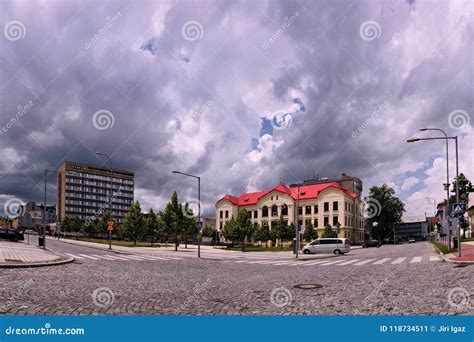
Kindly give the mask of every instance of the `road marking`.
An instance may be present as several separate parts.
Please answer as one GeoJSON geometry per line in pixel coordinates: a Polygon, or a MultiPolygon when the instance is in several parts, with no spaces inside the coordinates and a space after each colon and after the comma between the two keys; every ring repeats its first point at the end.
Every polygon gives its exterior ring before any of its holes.
{"type": "Polygon", "coordinates": [[[336,264],[342,262],[346,261],[344,260],[335,260],[337,261],[333,261],[322,263],[321,262],[320,266],[324,266],[336,264]]]}
{"type": "Polygon", "coordinates": [[[84,259],[84,258],[73,254],[67,253],[63,253],[66,255],[73,257],[77,259],[84,259]]]}
{"type": "Polygon", "coordinates": [[[107,257],[114,259],[112,260],[123,260],[127,261],[128,259],[118,256],[113,255],[115,256],[110,255],[110,256],[107,257]]]}
{"type": "Polygon", "coordinates": [[[79,254],[79,255],[89,259],[95,260],[99,260],[99,259],[94,257],[83,254],[79,254]]]}
{"type": "Polygon", "coordinates": [[[344,265],[348,265],[356,262],[362,260],[360,259],[355,259],[353,260],[347,261],[337,265],[338,266],[344,265]]]}
{"type": "Polygon", "coordinates": [[[91,255],[92,257],[96,257],[100,259],[110,260],[114,260],[114,259],[108,256],[102,255],[91,255]]]}
{"type": "Polygon", "coordinates": [[[384,258],[378,261],[373,263],[373,265],[377,265],[382,264],[388,261],[389,260],[391,259],[389,258],[384,258]]]}
{"type": "Polygon", "coordinates": [[[422,261],[422,257],[415,257],[409,262],[412,263],[417,263],[422,261]]]}
{"type": "Polygon", "coordinates": [[[430,256],[429,260],[432,261],[439,261],[442,259],[438,256],[430,256]]]}
{"type": "Polygon", "coordinates": [[[398,258],[392,262],[390,263],[393,264],[400,264],[407,258],[405,257],[400,257],[402,258],[398,258]]]}
{"type": "MultiPolygon", "coordinates": [[[[145,256],[151,260],[169,260],[172,258],[166,258],[157,256],[153,256],[149,255],[150,256],[145,256]]],[[[143,257],[143,255],[139,255],[142,257],[143,257]]]]}
{"type": "Polygon", "coordinates": [[[364,265],[373,261],[377,259],[366,259],[366,260],[353,264],[358,266],[360,265],[364,265]]]}
{"type": "Polygon", "coordinates": [[[133,260],[138,261],[143,261],[144,259],[134,256],[136,255],[131,256],[133,255],[122,255],[124,258],[133,260]]]}

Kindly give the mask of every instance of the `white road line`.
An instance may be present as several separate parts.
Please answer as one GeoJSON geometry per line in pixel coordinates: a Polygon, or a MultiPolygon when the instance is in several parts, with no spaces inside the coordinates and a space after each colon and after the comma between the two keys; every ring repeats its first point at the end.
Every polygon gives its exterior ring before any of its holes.
{"type": "Polygon", "coordinates": [[[415,257],[409,262],[412,263],[417,263],[422,261],[422,257],[415,257]]]}
{"type": "Polygon", "coordinates": [[[320,264],[328,262],[327,260],[318,260],[320,261],[308,262],[310,263],[306,262],[303,264],[307,266],[320,264]]]}
{"type": "Polygon", "coordinates": [[[356,262],[362,260],[360,259],[355,259],[353,260],[347,261],[337,265],[338,266],[344,265],[348,265],[356,262]]]}
{"type": "Polygon", "coordinates": [[[111,255],[107,257],[112,258],[115,260],[123,260],[127,261],[128,259],[118,256],[114,255],[114,256],[111,255]]]}
{"type": "Polygon", "coordinates": [[[432,261],[439,261],[442,259],[438,256],[430,256],[429,260],[432,261]]]}
{"type": "Polygon", "coordinates": [[[100,259],[110,260],[114,260],[115,259],[108,257],[110,256],[100,255],[91,255],[92,257],[96,257],[100,259]]]}
{"type": "MultiPolygon", "coordinates": [[[[284,262],[275,263],[272,265],[293,265],[296,263],[293,261],[288,261],[284,262]]],[[[298,263],[299,265],[299,262],[298,263]]]]}
{"type": "Polygon", "coordinates": [[[344,259],[342,260],[338,260],[329,262],[321,263],[320,266],[334,265],[335,264],[340,263],[345,261],[344,259]]]}
{"type": "Polygon", "coordinates": [[[123,255],[121,256],[127,259],[138,261],[143,261],[144,259],[134,256],[136,255],[131,256],[133,255],[123,255]]]}
{"type": "Polygon", "coordinates": [[[151,260],[170,260],[170,258],[166,258],[157,256],[146,255],[148,256],[140,255],[140,257],[145,257],[151,260]]]}
{"type": "Polygon", "coordinates": [[[389,260],[391,259],[389,258],[384,258],[382,259],[377,261],[372,264],[375,265],[379,265],[384,263],[388,261],[389,260]]]}
{"type": "Polygon", "coordinates": [[[63,253],[66,255],[73,257],[77,259],[84,259],[84,258],[73,254],[67,253],[63,253]]]}
{"type": "Polygon", "coordinates": [[[405,257],[400,257],[402,258],[398,258],[392,262],[390,263],[393,264],[400,264],[407,258],[405,257]]]}
{"type": "Polygon", "coordinates": [[[79,255],[89,259],[95,260],[99,260],[100,259],[87,255],[83,254],[79,254],[79,255]]]}
{"type": "Polygon", "coordinates": [[[364,265],[373,261],[377,259],[366,259],[366,260],[353,264],[358,266],[360,265],[364,265]]]}

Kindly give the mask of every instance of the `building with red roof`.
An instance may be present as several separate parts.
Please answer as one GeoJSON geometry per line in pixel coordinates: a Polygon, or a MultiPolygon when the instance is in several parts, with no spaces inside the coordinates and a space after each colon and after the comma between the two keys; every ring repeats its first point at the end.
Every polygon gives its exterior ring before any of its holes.
{"type": "Polygon", "coordinates": [[[272,188],[267,190],[242,194],[238,196],[227,194],[216,202],[216,227],[220,232],[231,217],[236,217],[239,210],[246,210],[250,212],[252,221],[255,225],[269,225],[270,229],[282,215],[288,224],[295,223],[297,215],[302,232],[310,221],[318,232],[318,236],[321,236],[325,226],[330,224],[333,228],[338,223],[340,224],[339,237],[349,238],[354,242],[361,242],[364,238],[364,219],[361,212],[361,199],[359,195],[350,191],[335,181],[328,181],[315,184],[304,183],[299,186],[293,186],[289,187],[281,183],[272,188]]]}

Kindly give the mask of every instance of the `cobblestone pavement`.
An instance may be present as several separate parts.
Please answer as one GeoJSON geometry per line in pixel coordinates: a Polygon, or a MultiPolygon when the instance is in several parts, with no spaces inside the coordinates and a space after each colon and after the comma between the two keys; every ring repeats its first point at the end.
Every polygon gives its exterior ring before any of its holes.
{"type": "MultiPolygon", "coordinates": [[[[376,265],[369,263],[356,266],[352,264],[310,265],[303,267],[255,263],[236,263],[219,260],[184,258],[180,260],[137,260],[84,259],[74,263],[45,269],[8,269],[0,271],[0,314],[19,315],[27,314],[116,315],[134,314],[155,315],[326,315],[352,315],[439,314],[444,315],[473,314],[473,266],[460,267],[444,262],[407,262],[396,264],[387,262],[376,265]]],[[[332,260],[375,259],[395,259],[404,257],[410,260],[418,256],[428,260],[430,256],[435,256],[432,246],[427,243],[410,244],[358,250],[332,260]]],[[[51,241],[49,247],[58,252],[88,255],[116,255],[105,251],[51,241]]]]}

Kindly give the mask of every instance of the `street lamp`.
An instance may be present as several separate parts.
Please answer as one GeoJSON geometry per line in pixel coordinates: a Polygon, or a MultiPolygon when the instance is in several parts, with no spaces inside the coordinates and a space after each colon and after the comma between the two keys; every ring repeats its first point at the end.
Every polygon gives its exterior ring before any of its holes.
{"type": "Polygon", "coordinates": [[[200,192],[200,178],[201,177],[190,174],[174,170],[171,172],[174,174],[179,174],[185,176],[194,178],[198,180],[198,224],[197,222],[198,228],[198,258],[200,258],[200,244],[201,246],[200,239],[200,232],[201,226],[200,228],[201,220],[201,211],[200,192]]]}
{"type": "Polygon", "coordinates": [[[295,249],[296,253],[295,254],[295,258],[298,259],[299,255],[299,248],[300,240],[299,242],[300,236],[299,217],[299,209],[300,191],[300,187],[301,183],[299,182],[298,181],[297,188],[297,195],[296,214],[296,219],[295,238],[296,236],[295,245],[296,243],[295,249]]]}
{"type": "MultiPolygon", "coordinates": [[[[113,173],[112,161],[110,157],[106,154],[101,152],[96,152],[96,154],[104,157],[108,159],[110,165],[109,168],[110,176],[109,174],[110,180],[110,191],[108,201],[109,201],[108,205],[112,220],[113,220],[112,205],[112,196],[112,190],[113,186],[112,181],[112,171],[113,173]]],[[[111,241],[112,239],[112,232],[109,228],[109,248],[111,251],[112,247],[111,241]]]]}
{"type": "MultiPolygon", "coordinates": [[[[449,202],[449,154],[448,140],[452,138],[455,142],[456,156],[456,200],[459,204],[459,178],[458,155],[458,136],[448,136],[444,130],[437,128],[421,128],[420,131],[438,131],[442,133],[445,137],[420,138],[412,138],[407,140],[408,144],[409,143],[425,140],[445,140],[446,144],[446,156],[447,172],[446,170],[447,178],[447,182],[445,187],[447,192],[447,202],[445,214],[447,218],[450,211],[449,202]]],[[[458,255],[461,256],[460,230],[459,220],[458,223],[458,255]]],[[[450,230],[448,226],[448,249],[450,246],[450,230]]]]}

